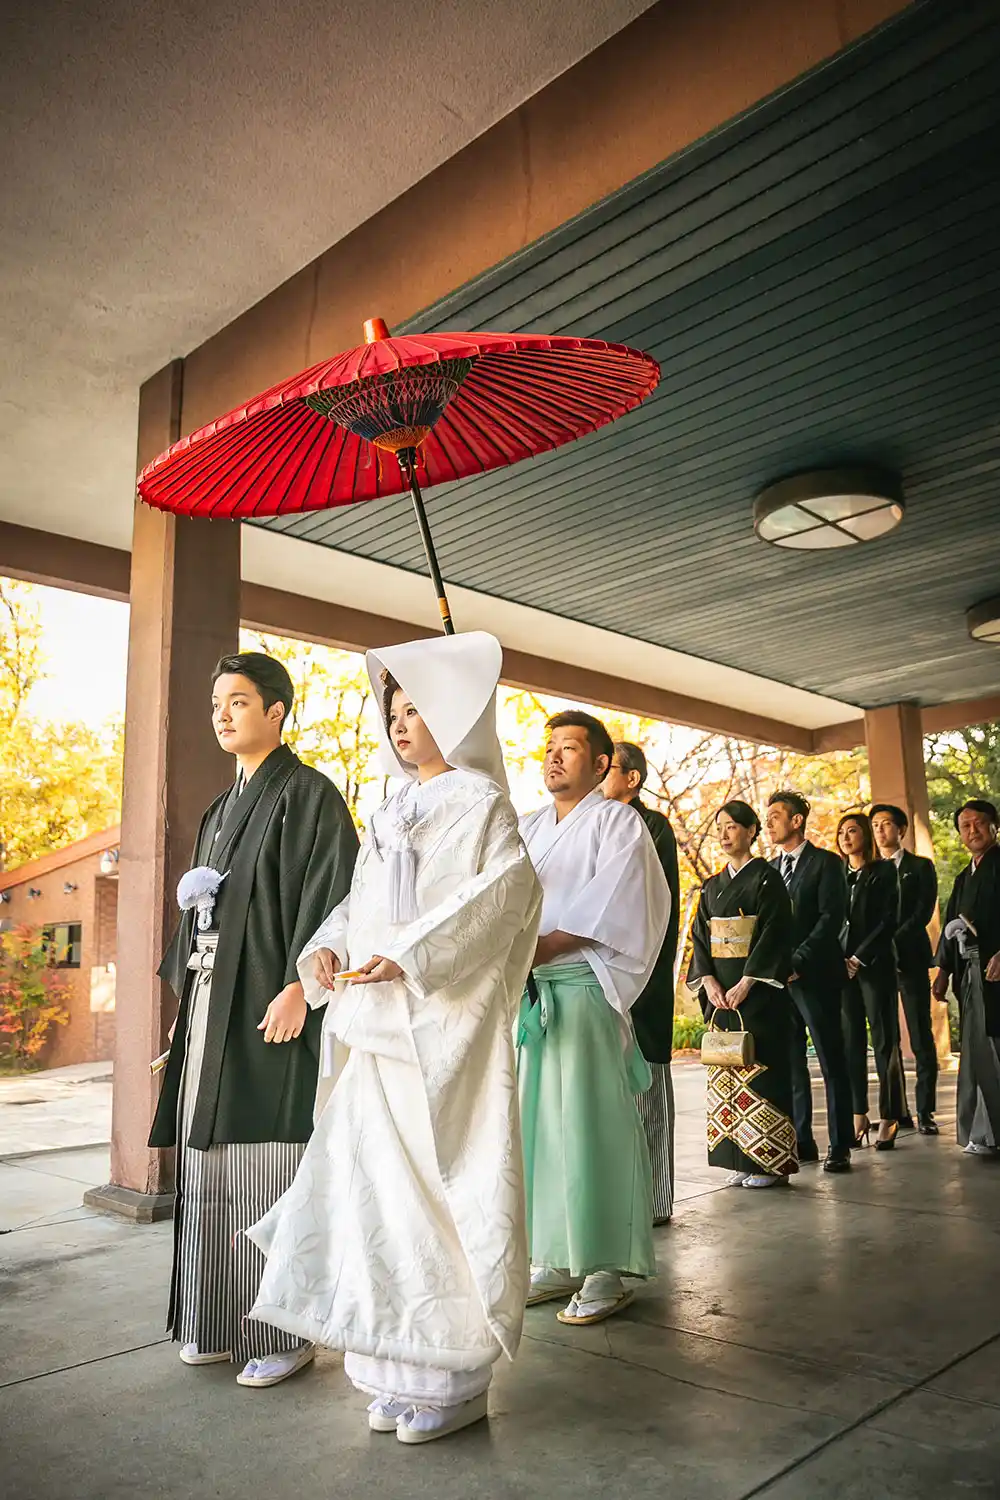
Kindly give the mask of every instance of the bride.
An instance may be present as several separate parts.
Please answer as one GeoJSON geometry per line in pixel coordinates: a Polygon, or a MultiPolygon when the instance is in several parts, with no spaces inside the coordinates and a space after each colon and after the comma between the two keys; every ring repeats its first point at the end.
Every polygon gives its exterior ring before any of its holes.
{"type": "Polygon", "coordinates": [[[374,816],[357,865],[351,894],[330,915],[301,953],[299,971],[310,1006],[326,1005],[324,1074],[334,1073],[334,1050],[350,1049],[290,1189],[248,1234],[268,1258],[253,1317],[345,1353],[345,1371],[355,1386],[375,1398],[368,1409],[369,1426],[411,1444],[439,1438],[484,1417],[493,1364],[502,1353],[512,1359],[519,1343],[528,1276],[523,1177],[512,1025],[536,942],[541,895],[508,799],[494,713],[502,650],[491,636],[473,633],[411,643],[368,653],[369,676],[381,707],[381,755],[386,770],[406,779],[374,816]]]}

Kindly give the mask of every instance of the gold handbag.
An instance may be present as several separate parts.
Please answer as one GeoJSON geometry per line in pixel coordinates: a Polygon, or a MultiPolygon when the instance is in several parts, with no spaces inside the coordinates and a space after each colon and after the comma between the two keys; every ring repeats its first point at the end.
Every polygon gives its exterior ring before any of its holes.
{"type": "Polygon", "coordinates": [[[724,1030],[716,1026],[717,1008],[713,1013],[701,1041],[701,1064],[711,1067],[746,1068],[753,1066],[755,1061],[754,1039],[752,1033],[744,1030],[724,1030]]]}

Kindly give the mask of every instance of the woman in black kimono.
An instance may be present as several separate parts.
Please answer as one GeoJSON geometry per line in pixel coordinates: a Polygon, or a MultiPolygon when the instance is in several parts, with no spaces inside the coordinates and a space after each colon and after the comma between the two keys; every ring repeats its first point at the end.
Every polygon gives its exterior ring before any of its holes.
{"type": "Polygon", "coordinates": [[[1000,851],[997,809],[992,803],[974,798],[955,813],[955,824],[971,862],[959,872],[946,909],[943,932],[937,956],[939,971],[933,990],[937,999],[945,1001],[950,977],[960,998],[961,1050],[957,1099],[958,1141],[969,1155],[993,1155],[1000,1145],[1000,851]]]}
{"type": "Polygon", "coordinates": [[[842,1015],[853,1100],[856,1145],[867,1144],[872,1127],[868,1115],[868,1031],[869,1027],[879,1085],[879,1128],[875,1144],[878,1151],[893,1149],[901,1120],[906,1114],[898,1012],[898,992],[894,940],[898,919],[899,895],[895,862],[878,858],[869,817],[862,813],[849,813],[840,819],[835,840],[845,866],[849,895],[848,916],[842,940],[845,956],[845,976],[842,994],[842,1015]]]}
{"type": "Polygon", "coordinates": [[[761,827],[755,812],[743,801],[730,801],[718,813],[715,826],[728,867],[705,882],[693,928],[693,958],[687,984],[695,993],[702,992],[705,1013],[720,1030],[746,1030],[753,1036],[754,1060],[748,1067],[709,1066],[707,1076],[708,1108],[707,1127],[709,1164],[734,1171],[733,1185],[764,1189],[786,1181],[798,1168],[796,1137],[792,1120],[791,1037],[791,1003],[786,987],[792,966],[792,908],[781,874],[750,851],[761,827]]]}

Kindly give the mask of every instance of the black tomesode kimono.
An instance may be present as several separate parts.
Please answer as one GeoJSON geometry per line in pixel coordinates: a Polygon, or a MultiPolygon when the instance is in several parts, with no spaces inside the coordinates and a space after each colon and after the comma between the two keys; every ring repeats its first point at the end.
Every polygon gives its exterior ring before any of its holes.
{"type": "MultiPolygon", "coordinates": [[[[792,915],[790,899],[781,875],[761,858],[753,858],[734,875],[728,867],[705,882],[693,928],[693,958],[687,981],[692,989],[712,974],[727,991],[747,974],[757,980],[739,1011],[717,1010],[714,1022],[719,1029],[748,1030],[754,1037],[755,1063],[746,1069],[709,1067],[707,1114],[709,1164],[751,1174],[789,1175],[798,1171],[795,1129],[792,1122],[791,1037],[791,1002],[785,985],[791,971],[792,915]],[[720,956],[718,941],[713,955],[712,918],[755,917],[747,958],[720,956]]],[[[702,997],[707,1016],[713,1010],[702,997]]]]}

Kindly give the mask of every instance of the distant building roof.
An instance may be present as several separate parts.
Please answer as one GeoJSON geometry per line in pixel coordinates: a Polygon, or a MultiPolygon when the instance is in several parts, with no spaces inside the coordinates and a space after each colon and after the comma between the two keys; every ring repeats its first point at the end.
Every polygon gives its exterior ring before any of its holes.
{"type": "Polygon", "coordinates": [[[119,845],[121,833],[120,824],[109,829],[88,835],[53,852],[22,864],[11,870],[0,872],[0,890],[12,888],[74,863],[89,856],[119,845]]]}

